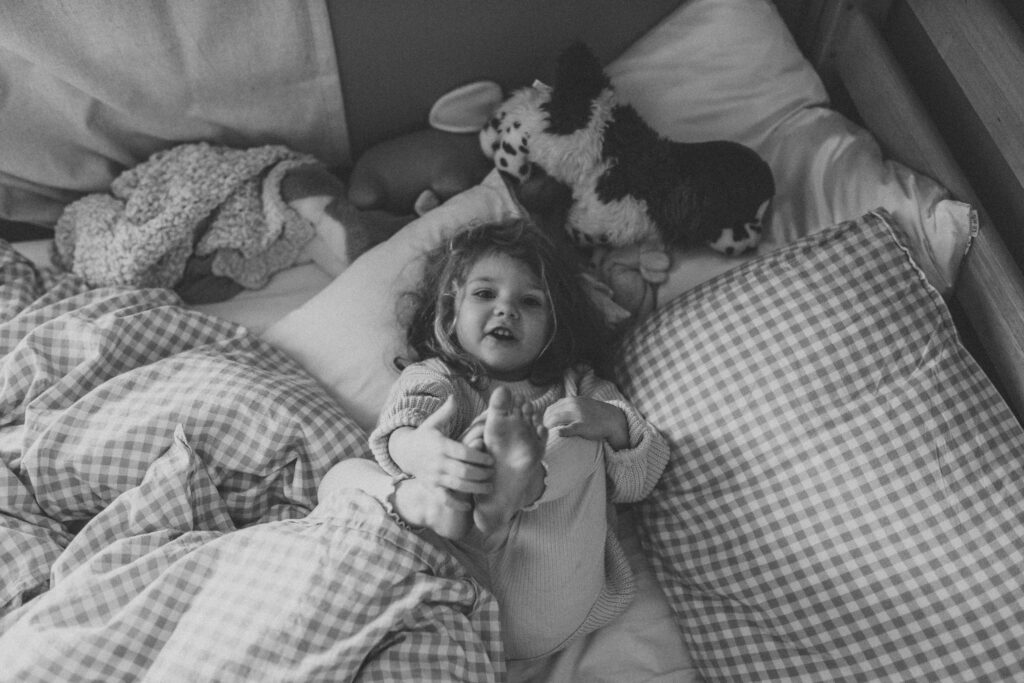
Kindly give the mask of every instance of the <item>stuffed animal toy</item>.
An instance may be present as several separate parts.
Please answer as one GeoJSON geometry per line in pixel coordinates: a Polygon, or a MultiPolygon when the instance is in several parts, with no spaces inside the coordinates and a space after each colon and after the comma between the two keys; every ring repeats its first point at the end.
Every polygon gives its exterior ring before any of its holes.
{"type": "Polygon", "coordinates": [[[348,199],[356,208],[366,210],[378,209],[401,215],[415,214],[420,215],[458,193],[479,183],[494,165],[481,153],[475,133],[456,133],[426,128],[383,141],[369,148],[358,157],[348,180],[348,199]]]}
{"type": "MultiPolygon", "coordinates": [[[[569,186],[571,201],[566,217],[566,228],[577,245],[625,246],[654,240],[668,249],[706,244],[725,254],[738,254],[759,244],[762,220],[774,192],[774,181],[769,166],[752,150],[732,140],[688,143],[668,140],[654,131],[632,106],[619,103],[609,79],[586,44],[576,43],[567,48],[558,59],[553,88],[539,82],[517,91],[500,106],[479,135],[481,147],[500,171],[523,183],[538,175],[569,186]]],[[[532,192],[539,195],[554,194],[549,191],[532,192]]]]}

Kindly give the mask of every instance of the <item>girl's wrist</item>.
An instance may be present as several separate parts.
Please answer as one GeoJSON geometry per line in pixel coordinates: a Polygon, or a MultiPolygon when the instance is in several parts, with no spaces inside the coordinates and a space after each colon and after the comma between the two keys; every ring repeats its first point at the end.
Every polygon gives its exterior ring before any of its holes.
{"type": "Polygon", "coordinates": [[[413,493],[411,488],[402,485],[412,479],[412,475],[402,474],[391,478],[387,492],[382,501],[386,512],[399,526],[407,530],[418,531],[422,530],[421,520],[417,518],[420,507],[415,501],[409,501],[409,494],[413,493]]]}
{"type": "Polygon", "coordinates": [[[614,411],[614,415],[609,412],[609,418],[605,423],[607,426],[607,431],[605,439],[610,447],[614,450],[622,450],[628,448],[630,444],[628,419],[623,411],[614,405],[606,404],[614,411]]]}
{"type": "Polygon", "coordinates": [[[394,430],[390,435],[388,439],[388,453],[391,459],[400,470],[404,473],[409,473],[409,461],[414,462],[415,458],[405,458],[406,454],[413,449],[407,448],[409,439],[414,429],[405,425],[394,430]]]}

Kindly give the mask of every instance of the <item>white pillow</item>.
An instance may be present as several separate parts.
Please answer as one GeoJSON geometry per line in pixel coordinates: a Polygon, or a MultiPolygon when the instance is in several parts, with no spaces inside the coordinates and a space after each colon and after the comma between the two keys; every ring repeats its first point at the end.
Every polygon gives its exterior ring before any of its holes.
{"type": "MultiPolygon", "coordinates": [[[[888,210],[910,237],[915,258],[933,285],[945,293],[950,289],[974,231],[973,214],[967,206],[949,199],[947,191],[935,181],[894,161],[885,160],[874,138],[842,115],[827,108],[828,96],[816,72],[801,54],[772,2],[765,0],[691,0],[683,4],[606,68],[621,101],[631,103],[660,134],[683,141],[729,138],[752,147],[766,159],[775,174],[777,193],[767,218],[768,232],[761,253],[833,224],[853,219],[880,206],[888,210]]],[[[662,293],[662,301],[705,278],[736,265],[736,260],[712,255],[707,249],[680,255],[672,278],[662,293]]]]}
{"type": "Polygon", "coordinates": [[[458,195],[409,224],[392,237],[359,257],[329,285],[302,306],[269,327],[263,334],[264,338],[293,357],[326,387],[355,421],[367,432],[373,427],[388,391],[398,374],[393,361],[405,349],[403,332],[399,329],[396,306],[400,295],[414,287],[422,272],[421,256],[458,231],[486,222],[506,219],[518,214],[518,206],[495,170],[481,184],[458,195]]]}
{"type": "Polygon", "coordinates": [[[632,104],[649,124],[662,134],[682,141],[732,139],[760,150],[767,138],[783,120],[804,108],[828,104],[827,94],[817,74],[801,54],[772,3],[767,0],[692,0],[685,2],[605,68],[621,101],[632,104]]]}

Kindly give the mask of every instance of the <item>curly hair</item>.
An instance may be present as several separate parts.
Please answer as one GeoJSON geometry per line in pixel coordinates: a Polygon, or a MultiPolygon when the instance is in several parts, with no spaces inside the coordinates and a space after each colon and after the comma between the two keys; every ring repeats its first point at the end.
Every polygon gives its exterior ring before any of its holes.
{"type": "MultiPolygon", "coordinates": [[[[406,328],[406,342],[420,359],[436,357],[475,385],[487,374],[480,362],[461,347],[455,333],[457,291],[464,283],[473,265],[483,257],[500,254],[517,260],[527,265],[543,284],[552,310],[552,338],[533,364],[529,378],[534,384],[548,384],[559,380],[567,369],[578,363],[585,363],[599,371],[606,366],[613,333],[587,292],[578,260],[566,247],[555,242],[528,220],[517,219],[504,222],[488,223],[458,233],[444,244],[426,254],[424,275],[417,289],[404,295],[403,321],[406,328]]],[[[396,358],[395,363],[400,369],[409,363],[408,359],[396,358]]]]}

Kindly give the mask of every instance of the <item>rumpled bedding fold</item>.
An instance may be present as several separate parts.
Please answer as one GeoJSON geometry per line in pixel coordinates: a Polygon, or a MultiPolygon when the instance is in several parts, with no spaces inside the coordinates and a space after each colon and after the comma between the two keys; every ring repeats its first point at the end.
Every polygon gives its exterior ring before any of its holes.
{"type": "Polygon", "coordinates": [[[444,551],[394,523],[377,501],[354,490],[318,503],[317,486],[324,473],[342,457],[367,457],[366,435],[294,361],[239,326],[184,308],[176,294],[161,288],[91,287],[71,273],[45,278],[0,239],[0,570],[0,681],[105,680],[501,680],[505,672],[496,602],[444,551]]]}

